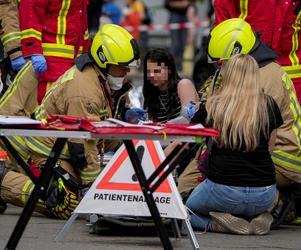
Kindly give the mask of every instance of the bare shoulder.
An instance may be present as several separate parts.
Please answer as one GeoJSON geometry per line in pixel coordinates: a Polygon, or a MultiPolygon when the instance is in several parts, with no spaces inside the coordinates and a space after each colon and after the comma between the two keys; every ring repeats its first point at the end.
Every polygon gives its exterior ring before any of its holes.
{"type": "Polygon", "coordinates": [[[196,92],[196,90],[194,84],[191,80],[187,78],[184,78],[180,80],[178,84],[178,91],[179,93],[183,91],[191,91],[196,92]]]}
{"type": "Polygon", "coordinates": [[[180,98],[182,105],[184,105],[192,101],[196,102],[198,99],[197,91],[196,90],[194,84],[190,79],[184,78],[179,81],[177,89],[179,98],[180,98]]]}
{"type": "Polygon", "coordinates": [[[194,87],[194,86],[193,82],[189,79],[188,78],[184,78],[180,80],[178,84],[178,88],[193,87],[194,87]]]}

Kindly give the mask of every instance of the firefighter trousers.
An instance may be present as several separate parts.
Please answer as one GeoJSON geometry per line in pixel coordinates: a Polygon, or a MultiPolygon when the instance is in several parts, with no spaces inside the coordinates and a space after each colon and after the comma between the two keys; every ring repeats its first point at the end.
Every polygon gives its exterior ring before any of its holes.
{"type": "MultiPolygon", "coordinates": [[[[10,171],[6,173],[3,179],[0,189],[1,198],[6,202],[20,207],[24,207],[30,196],[34,188],[34,183],[26,174],[19,172],[10,171]]],[[[76,178],[76,173],[70,163],[66,161],[60,161],[60,166],[76,178]]],[[[44,200],[39,199],[37,205],[36,203],[35,211],[44,214],[47,210],[44,200]]]]}

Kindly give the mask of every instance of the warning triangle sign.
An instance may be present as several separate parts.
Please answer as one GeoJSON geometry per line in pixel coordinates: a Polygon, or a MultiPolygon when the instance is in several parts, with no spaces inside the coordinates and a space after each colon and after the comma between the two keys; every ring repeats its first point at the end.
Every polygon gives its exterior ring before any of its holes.
{"type": "MultiPolygon", "coordinates": [[[[123,144],[117,151],[101,173],[97,178],[76,209],[73,213],[93,213],[107,215],[144,216],[151,216],[146,203],[127,151],[123,144]]],[[[172,176],[170,174],[153,194],[153,196],[161,216],[171,218],[186,219],[188,215],[180,197],[172,176]]],[[[133,141],[136,151],[141,162],[142,167],[146,177],[149,178],[150,176],[165,158],[165,156],[159,141],[133,141]]]]}
{"type": "MultiPolygon", "coordinates": [[[[131,172],[130,169],[126,166],[131,165],[127,150],[124,146],[122,152],[118,155],[117,159],[113,163],[109,170],[96,186],[96,189],[121,190],[141,191],[141,188],[139,184],[133,168],[131,172]]],[[[142,166],[145,164],[149,165],[149,170],[154,170],[160,165],[161,161],[153,141],[145,141],[141,144],[146,144],[137,146],[137,150],[138,156],[142,162],[142,166]]],[[[166,179],[155,192],[171,193],[171,189],[166,179]]],[[[134,141],[134,145],[137,145],[138,141],[134,141]]],[[[147,173],[145,173],[147,177],[147,173]]]]}

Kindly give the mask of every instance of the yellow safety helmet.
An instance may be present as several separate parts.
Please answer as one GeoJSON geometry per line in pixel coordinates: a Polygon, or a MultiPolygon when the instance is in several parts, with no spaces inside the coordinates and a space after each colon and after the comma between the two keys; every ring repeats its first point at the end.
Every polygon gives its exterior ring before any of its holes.
{"type": "Polygon", "coordinates": [[[92,57],[100,68],[107,68],[108,65],[138,66],[140,57],[139,54],[139,48],[137,43],[129,32],[123,28],[117,25],[111,24],[104,24],[96,34],[93,40],[91,45],[90,52],[92,57]]]}
{"type": "Polygon", "coordinates": [[[256,41],[256,37],[249,23],[240,18],[233,18],[224,21],[213,28],[210,34],[210,38],[208,46],[208,54],[211,60],[215,61],[220,60],[225,60],[229,59],[232,55],[237,54],[247,54],[251,51],[254,46],[256,41]]]}

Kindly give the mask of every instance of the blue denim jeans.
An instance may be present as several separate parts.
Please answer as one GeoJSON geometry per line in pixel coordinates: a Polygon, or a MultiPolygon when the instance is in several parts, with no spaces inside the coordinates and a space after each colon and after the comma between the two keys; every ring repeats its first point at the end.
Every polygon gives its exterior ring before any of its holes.
{"type": "Polygon", "coordinates": [[[276,195],[276,186],[274,185],[263,187],[246,187],[230,186],[218,184],[207,179],[199,184],[191,194],[188,199],[186,205],[192,212],[190,219],[190,221],[194,229],[201,230],[210,230],[211,216],[210,218],[209,212],[214,211],[224,212],[247,217],[253,217],[264,212],[271,207],[276,195]]]}

